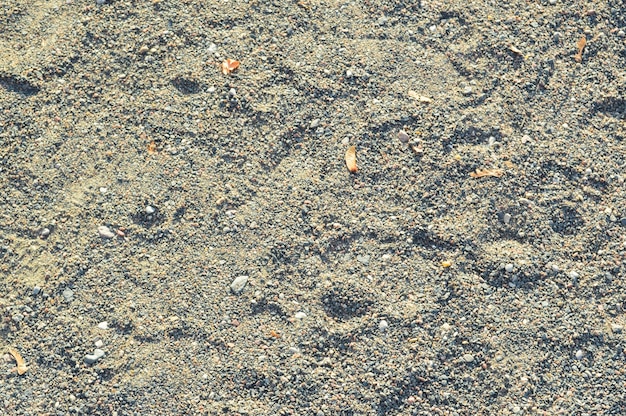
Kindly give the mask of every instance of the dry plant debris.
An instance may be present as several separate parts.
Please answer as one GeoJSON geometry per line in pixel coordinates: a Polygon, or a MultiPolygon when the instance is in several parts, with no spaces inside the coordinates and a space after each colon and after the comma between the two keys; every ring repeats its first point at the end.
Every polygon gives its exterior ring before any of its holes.
{"type": "Polygon", "coordinates": [[[18,351],[12,348],[9,348],[8,351],[14,358],[16,362],[17,366],[15,369],[11,370],[13,372],[17,371],[18,375],[22,375],[28,371],[28,367],[26,365],[25,361],[21,355],[18,351]]]}
{"type": "Polygon", "coordinates": [[[358,169],[356,162],[356,147],[354,146],[350,146],[347,150],[345,156],[345,161],[348,169],[351,173],[355,173],[359,170],[358,169]]]}
{"type": "Polygon", "coordinates": [[[231,59],[226,59],[222,64],[222,70],[223,74],[228,75],[239,67],[240,63],[239,61],[231,59]]]}
{"type": "Polygon", "coordinates": [[[478,178],[490,176],[495,177],[500,177],[504,174],[504,170],[498,168],[490,169],[487,168],[483,169],[476,169],[475,172],[471,172],[470,175],[473,178],[478,178]]]}
{"type": "Polygon", "coordinates": [[[581,63],[582,61],[582,54],[587,42],[585,36],[582,36],[578,41],[576,44],[578,51],[575,55],[574,58],[576,62],[581,63]]]}

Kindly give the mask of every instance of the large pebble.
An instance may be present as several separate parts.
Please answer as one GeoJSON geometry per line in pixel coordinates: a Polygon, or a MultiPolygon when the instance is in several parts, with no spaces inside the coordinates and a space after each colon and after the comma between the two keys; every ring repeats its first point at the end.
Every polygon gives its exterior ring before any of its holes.
{"type": "Polygon", "coordinates": [[[88,364],[93,364],[105,355],[104,351],[100,349],[95,349],[93,354],[86,354],[85,357],[85,363],[88,364]]]}
{"type": "Polygon", "coordinates": [[[108,227],[104,226],[99,226],[98,228],[98,232],[101,238],[111,239],[115,237],[115,233],[112,232],[108,227]]]}
{"type": "Polygon", "coordinates": [[[231,284],[231,291],[235,294],[240,294],[243,290],[248,280],[248,276],[238,276],[231,284]]]}
{"type": "Polygon", "coordinates": [[[72,301],[74,296],[74,292],[71,289],[67,288],[63,291],[63,293],[62,294],[66,302],[70,302],[72,301]]]}

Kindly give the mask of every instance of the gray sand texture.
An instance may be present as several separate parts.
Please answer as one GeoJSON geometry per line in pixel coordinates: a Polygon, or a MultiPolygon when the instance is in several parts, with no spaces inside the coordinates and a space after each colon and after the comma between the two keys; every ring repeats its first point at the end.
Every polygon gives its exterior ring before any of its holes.
{"type": "Polygon", "coordinates": [[[509,1],[385,1],[13,0],[0,3],[0,415],[626,415],[626,272],[626,7],[622,1],[513,0],[509,1]],[[349,171],[344,155],[354,145],[357,168],[349,171]],[[236,69],[222,70],[227,58],[240,63],[236,69]],[[25,360],[18,368],[15,353],[25,360]]]}

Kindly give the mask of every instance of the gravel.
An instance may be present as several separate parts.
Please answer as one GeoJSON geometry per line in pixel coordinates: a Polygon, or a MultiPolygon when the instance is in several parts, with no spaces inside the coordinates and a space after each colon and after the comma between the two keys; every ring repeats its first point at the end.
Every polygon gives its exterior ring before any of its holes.
{"type": "Polygon", "coordinates": [[[401,2],[172,2],[3,2],[0,57],[0,271],[2,355],[11,347],[22,355],[30,371],[16,375],[14,358],[0,362],[0,414],[247,414],[252,415],[625,414],[624,367],[626,200],[624,181],[626,15],[621,1],[401,2]],[[357,173],[348,172],[344,160],[348,146],[356,146],[357,173]],[[225,58],[241,62],[231,74],[221,73],[225,58]],[[584,35],[587,42],[577,63],[577,44],[584,35]]]}

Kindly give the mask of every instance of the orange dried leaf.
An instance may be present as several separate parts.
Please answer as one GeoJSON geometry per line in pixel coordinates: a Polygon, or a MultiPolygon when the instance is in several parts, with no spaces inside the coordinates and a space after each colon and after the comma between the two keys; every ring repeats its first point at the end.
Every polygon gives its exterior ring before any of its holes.
{"type": "Polygon", "coordinates": [[[16,368],[11,371],[17,371],[18,375],[22,375],[28,371],[28,367],[26,365],[25,361],[22,357],[20,353],[16,350],[12,348],[9,348],[8,351],[14,358],[16,362],[17,366],[16,368]]]}
{"type": "Polygon", "coordinates": [[[152,142],[148,143],[147,148],[148,153],[152,155],[157,153],[157,147],[155,142],[154,141],[150,141],[152,142]]]}
{"type": "Polygon", "coordinates": [[[240,62],[232,59],[226,59],[222,64],[222,70],[223,74],[227,75],[229,74],[238,68],[240,64],[240,62]]]}
{"type": "Polygon", "coordinates": [[[272,337],[276,338],[280,338],[282,336],[279,333],[274,330],[271,330],[269,334],[272,337]]]}
{"type": "Polygon", "coordinates": [[[494,169],[476,169],[475,172],[471,172],[470,175],[473,178],[479,178],[489,176],[497,177],[501,177],[504,173],[504,170],[496,168],[494,169]]]}
{"type": "Polygon", "coordinates": [[[347,150],[345,156],[345,160],[348,170],[352,173],[356,173],[358,170],[356,162],[356,147],[354,146],[350,146],[347,150]]]}
{"type": "Polygon", "coordinates": [[[575,61],[579,63],[582,62],[582,57],[583,51],[586,45],[586,37],[582,36],[578,41],[576,44],[578,51],[575,55],[574,57],[575,61]]]}

